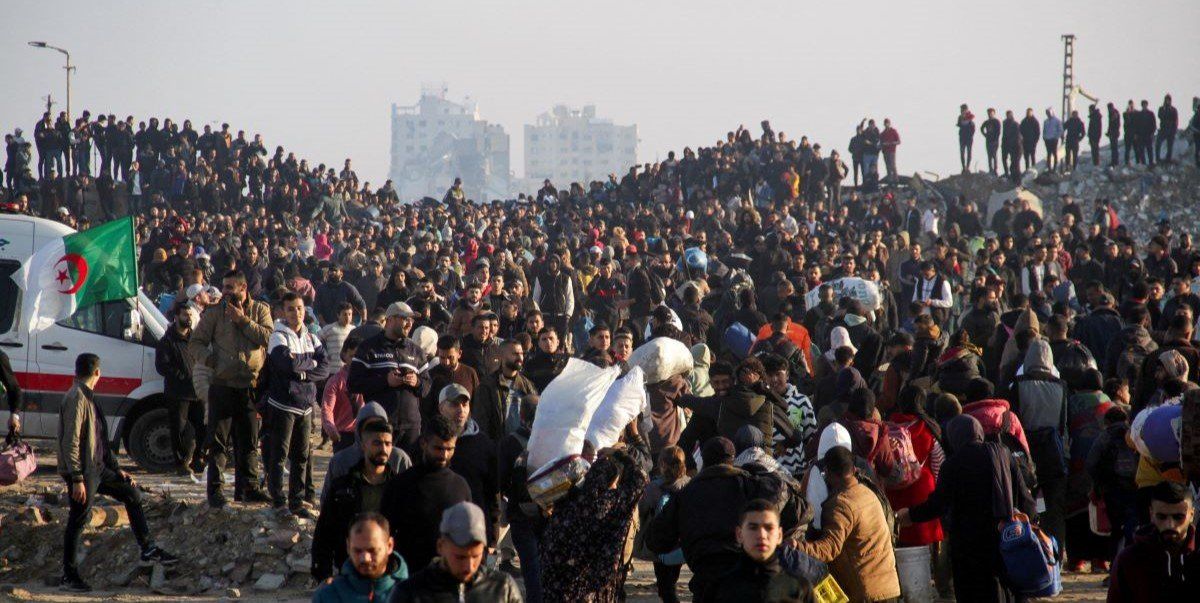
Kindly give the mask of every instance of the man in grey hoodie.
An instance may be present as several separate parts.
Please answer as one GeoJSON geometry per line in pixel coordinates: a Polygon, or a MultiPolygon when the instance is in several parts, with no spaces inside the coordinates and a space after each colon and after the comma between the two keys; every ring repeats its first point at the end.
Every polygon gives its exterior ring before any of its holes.
{"type": "MultiPolygon", "coordinates": [[[[329,462],[321,494],[321,503],[323,509],[332,481],[349,473],[363,458],[361,440],[362,426],[367,422],[373,419],[380,419],[387,420],[387,413],[380,404],[374,402],[370,402],[363,405],[356,416],[355,429],[355,445],[342,450],[333,455],[329,462]]],[[[412,462],[409,456],[398,447],[393,447],[387,463],[395,474],[401,473],[412,466],[412,462]]]]}

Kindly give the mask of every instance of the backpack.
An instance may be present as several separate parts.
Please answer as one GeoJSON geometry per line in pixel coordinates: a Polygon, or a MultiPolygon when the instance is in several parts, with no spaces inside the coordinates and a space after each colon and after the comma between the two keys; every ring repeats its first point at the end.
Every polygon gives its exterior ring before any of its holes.
{"type": "Polygon", "coordinates": [[[1060,371],[1064,380],[1073,389],[1079,389],[1081,380],[1085,372],[1090,369],[1097,369],[1098,366],[1091,353],[1087,348],[1077,341],[1072,340],[1055,359],[1056,366],[1060,371]]]}
{"type": "Polygon", "coordinates": [[[1004,523],[1000,536],[1000,550],[1009,584],[1016,593],[1029,597],[1051,597],[1061,592],[1061,565],[1059,561],[1060,549],[1056,540],[1031,523],[1028,517],[1020,513],[1016,513],[1011,520],[1004,523]]]}
{"type": "Polygon", "coordinates": [[[906,488],[917,482],[921,475],[922,465],[914,450],[911,437],[906,425],[886,423],[886,435],[888,443],[892,450],[893,462],[890,472],[882,477],[886,490],[896,490],[906,488]]]}
{"type": "Polygon", "coordinates": [[[1026,432],[1031,455],[1038,477],[1043,480],[1060,478],[1067,476],[1066,454],[1062,435],[1056,427],[1042,427],[1026,432]]]}
{"type": "Polygon", "coordinates": [[[1125,379],[1131,384],[1135,384],[1139,382],[1141,374],[1141,370],[1145,358],[1153,351],[1146,349],[1141,343],[1136,345],[1125,346],[1121,351],[1117,359],[1114,376],[1125,379]]]}
{"type": "Polygon", "coordinates": [[[1003,445],[1009,452],[1011,456],[1011,462],[1016,465],[1024,480],[1026,488],[1031,492],[1036,491],[1038,486],[1037,475],[1033,462],[1018,439],[1011,432],[1012,421],[1014,416],[1011,411],[1005,411],[1002,417],[1000,429],[996,437],[990,439],[1003,445]]]}

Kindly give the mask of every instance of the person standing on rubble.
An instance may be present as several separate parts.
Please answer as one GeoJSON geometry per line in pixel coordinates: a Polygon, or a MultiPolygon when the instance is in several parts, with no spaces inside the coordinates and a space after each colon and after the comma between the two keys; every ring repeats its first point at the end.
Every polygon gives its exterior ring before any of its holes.
{"type": "Polygon", "coordinates": [[[882,149],[887,174],[886,178],[893,184],[897,183],[898,173],[896,163],[896,151],[901,142],[899,133],[891,124],[890,118],[884,118],[884,128],[880,135],[880,142],[882,149]]]}
{"type": "Polygon", "coordinates": [[[1172,104],[1171,94],[1164,97],[1163,103],[1158,110],[1159,129],[1155,149],[1159,161],[1165,161],[1169,163],[1173,161],[1173,150],[1175,138],[1178,129],[1179,121],[1178,111],[1172,104]],[[1165,157],[1161,152],[1164,142],[1166,147],[1165,157]]]}
{"type": "Polygon", "coordinates": [[[1015,180],[1020,178],[1021,147],[1022,149],[1021,130],[1012,110],[1007,110],[1005,119],[1002,125],[1002,164],[1005,176],[1015,180]]]}
{"type": "Polygon", "coordinates": [[[961,104],[960,111],[956,123],[958,131],[960,161],[963,173],[968,173],[972,156],[973,141],[975,133],[974,115],[969,109],[967,104],[961,104]]]}
{"type": "MultiPolygon", "coordinates": [[[[1107,136],[1109,143],[1111,156],[1110,163],[1110,167],[1114,167],[1118,165],[1120,161],[1120,154],[1119,139],[1121,132],[1121,114],[1116,107],[1114,103],[1110,102],[1107,105],[1107,113],[1108,121],[1107,136]]],[[[1128,157],[1128,148],[1125,155],[1128,157]]]]}
{"type": "Polygon", "coordinates": [[[1072,111],[1064,126],[1066,151],[1063,166],[1064,171],[1073,171],[1076,167],[1078,159],[1080,144],[1086,133],[1085,126],[1077,111],[1072,111]]]}
{"type": "Polygon", "coordinates": [[[1042,136],[1046,153],[1047,171],[1054,172],[1059,169],[1058,152],[1059,143],[1063,136],[1063,123],[1054,113],[1051,109],[1047,108],[1045,112],[1046,117],[1043,123],[1042,136]]]}
{"type": "Polygon", "coordinates": [[[99,356],[85,352],[76,358],[74,383],[65,395],[60,408],[58,432],[58,461],[59,473],[67,484],[69,496],[69,512],[64,535],[63,560],[63,575],[59,582],[60,589],[71,592],[89,592],[91,588],[80,575],[77,560],[79,540],[97,494],[104,494],[124,504],[128,514],[130,526],[141,550],[140,561],[144,566],[177,564],[179,559],[154,544],[142,505],[141,494],[133,477],[120,468],[105,436],[109,431],[104,415],[94,398],[94,390],[101,377],[99,356]]]}
{"type": "Polygon", "coordinates": [[[236,269],[226,273],[222,280],[222,302],[205,310],[189,341],[189,351],[197,363],[209,359],[213,368],[212,383],[209,390],[208,430],[208,504],[215,508],[225,507],[227,501],[221,491],[226,460],[231,447],[235,457],[235,499],[247,502],[272,502],[259,486],[256,454],[259,426],[255,404],[255,387],[266,360],[266,347],[272,332],[271,312],[267,304],[251,299],[245,274],[236,269]],[[210,354],[210,345],[215,351],[210,354]]]}
{"type": "MultiPolygon", "coordinates": [[[[1001,133],[1001,123],[996,117],[996,110],[993,108],[988,108],[987,113],[987,119],[980,125],[980,132],[983,136],[985,140],[985,147],[987,154],[988,167],[989,173],[994,176],[998,174],[997,159],[997,152],[999,148],[1001,133]]],[[[1003,168],[1007,175],[1007,165],[1003,168]]]]}
{"type": "Polygon", "coordinates": [[[1141,109],[1137,113],[1136,127],[1138,132],[1137,137],[1139,163],[1143,161],[1151,168],[1155,166],[1155,151],[1154,144],[1156,132],[1158,128],[1157,119],[1147,100],[1143,99],[1141,103],[1141,109]]]}
{"type": "Polygon", "coordinates": [[[1142,163],[1143,159],[1140,152],[1141,146],[1138,140],[1139,128],[1135,127],[1138,120],[1136,108],[1132,99],[1129,99],[1123,114],[1123,126],[1125,157],[1125,165],[1129,165],[1135,157],[1138,164],[1142,163]]]}
{"type": "Polygon", "coordinates": [[[1024,169],[1028,170],[1036,167],[1036,155],[1037,143],[1041,134],[1041,125],[1035,116],[1032,108],[1027,108],[1026,115],[1020,123],[1020,131],[1022,143],[1022,155],[1024,162],[1024,169]]]}
{"type": "Polygon", "coordinates": [[[1194,99],[1193,103],[1194,107],[1194,113],[1189,123],[1188,129],[1192,135],[1192,146],[1194,154],[1194,160],[1197,167],[1200,167],[1200,102],[1194,99]]]}
{"type": "Polygon", "coordinates": [[[1100,155],[1099,144],[1103,134],[1102,119],[1102,115],[1096,104],[1092,104],[1089,108],[1087,133],[1093,166],[1099,166],[1100,160],[1100,155]]]}

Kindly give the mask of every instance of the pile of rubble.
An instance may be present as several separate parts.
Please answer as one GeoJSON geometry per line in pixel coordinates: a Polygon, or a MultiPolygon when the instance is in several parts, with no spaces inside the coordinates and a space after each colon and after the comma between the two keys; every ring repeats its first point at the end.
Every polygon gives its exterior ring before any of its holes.
{"type": "MultiPolygon", "coordinates": [[[[1092,211],[1094,200],[1105,198],[1112,202],[1121,220],[1136,240],[1145,241],[1156,232],[1159,221],[1169,220],[1177,232],[1196,232],[1196,226],[1200,223],[1200,171],[1193,162],[1189,140],[1182,138],[1176,143],[1174,164],[1157,164],[1153,169],[1140,165],[1107,167],[1107,150],[1101,149],[1104,159],[1099,167],[1093,167],[1089,156],[1081,157],[1076,170],[1068,174],[1046,173],[1044,164],[1038,166],[1040,172],[1030,171],[1019,185],[1040,198],[1047,215],[1055,219],[1059,214],[1062,194],[1070,194],[1088,211],[1092,211]]],[[[984,209],[992,193],[1014,189],[1012,181],[983,173],[972,173],[952,176],[931,183],[943,196],[961,194],[984,209]]]]}
{"type": "MultiPolygon", "coordinates": [[[[310,569],[313,520],[280,515],[268,508],[231,506],[217,511],[204,504],[177,499],[167,494],[146,494],[143,503],[157,544],[181,558],[174,567],[140,567],[138,551],[123,507],[97,507],[90,518],[81,549],[81,574],[92,586],[103,589],[142,587],[158,594],[195,596],[206,592],[234,599],[243,591],[311,590],[310,569]]],[[[52,585],[61,574],[62,535],[67,514],[66,499],[60,492],[34,492],[19,506],[7,508],[0,519],[0,583],[43,581],[52,585]]]]}

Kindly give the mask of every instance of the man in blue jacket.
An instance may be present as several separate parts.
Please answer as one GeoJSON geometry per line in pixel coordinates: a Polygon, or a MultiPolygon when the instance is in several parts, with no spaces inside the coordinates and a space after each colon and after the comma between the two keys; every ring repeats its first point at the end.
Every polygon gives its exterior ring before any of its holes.
{"type": "Polygon", "coordinates": [[[338,576],[327,580],[315,591],[312,599],[313,603],[356,602],[387,602],[395,586],[408,578],[407,566],[403,558],[394,551],[394,542],[390,535],[390,527],[387,520],[376,512],[360,514],[351,526],[346,540],[347,558],[338,576]]]}
{"type": "Polygon", "coordinates": [[[305,307],[303,298],[296,292],[288,292],[281,300],[283,319],[276,322],[268,344],[268,363],[269,377],[266,400],[268,409],[267,480],[268,491],[277,509],[287,508],[297,516],[306,516],[310,514],[303,504],[305,484],[304,479],[311,452],[310,437],[312,415],[317,393],[316,384],[327,376],[328,362],[325,350],[318,339],[304,325],[305,307]],[[286,497],[282,489],[282,472],[285,459],[289,462],[289,488],[286,497]]]}

